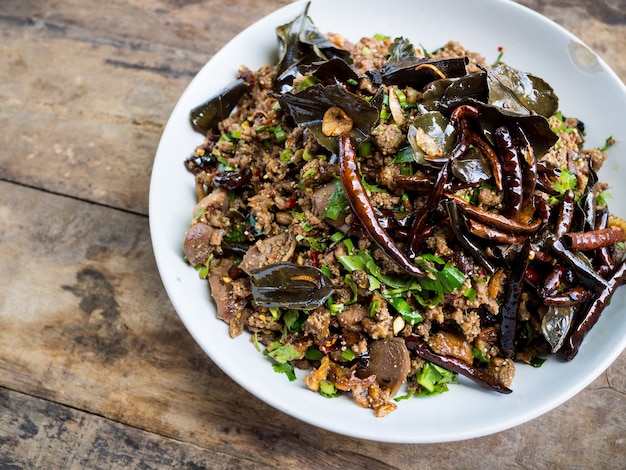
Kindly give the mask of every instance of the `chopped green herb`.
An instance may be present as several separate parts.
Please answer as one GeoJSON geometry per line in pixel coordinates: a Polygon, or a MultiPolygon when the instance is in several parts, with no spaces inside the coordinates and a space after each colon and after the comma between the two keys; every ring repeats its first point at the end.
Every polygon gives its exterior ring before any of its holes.
{"type": "Polygon", "coordinates": [[[305,148],[302,154],[302,159],[305,161],[309,161],[315,158],[315,154],[311,153],[308,148],[305,148]]]}
{"type": "Polygon", "coordinates": [[[371,155],[373,152],[373,144],[371,140],[367,139],[362,142],[361,143],[357,149],[357,153],[358,157],[362,158],[371,155]]]}
{"type": "Polygon", "coordinates": [[[328,205],[324,213],[324,218],[328,218],[332,220],[337,220],[340,214],[345,213],[349,210],[349,203],[344,187],[340,184],[336,184],[335,189],[333,193],[330,198],[328,205]]]}
{"type": "Polygon", "coordinates": [[[353,350],[348,348],[348,349],[343,350],[341,355],[345,360],[350,361],[354,360],[356,357],[356,355],[353,350]]]}
{"type": "Polygon", "coordinates": [[[291,159],[293,153],[291,149],[286,149],[281,152],[281,153],[279,157],[280,161],[284,163],[288,164],[292,162],[291,159]]]}
{"type": "Polygon", "coordinates": [[[412,163],[414,160],[413,156],[414,154],[413,148],[410,145],[405,147],[401,148],[395,158],[390,162],[391,164],[400,163],[412,163]]]}
{"type": "Polygon", "coordinates": [[[606,191],[603,191],[596,196],[596,201],[598,205],[603,206],[608,206],[607,201],[608,199],[612,199],[613,198],[612,194],[606,191]]]}
{"type": "Polygon", "coordinates": [[[528,364],[532,366],[533,367],[537,368],[541,367],[546,360],[546,359],[535,356],[534,356],[529,360],[528,364]]]}
{"type": "Polygon", "coordinates": [[[229,165],[228,160],[227,158],[223,157],[219,156],[221,157],[217,157],[218,163],[217,170],[220,171],[236,171],[237,169],[238,168],[229,165]]]}
{"type": "MultiPolygon", "coordinates": [[[[296,237],[296,241],[300,242],[304,241],[313,251],[321,252],[327,249],[327,244],[321,239],[314,237],[308,237],[298,234],[296,237]]],[[[300,226],[306,231],[310,231],[315,228],[305,223],[300,226]]]]}
{"type": "Polygon", "coordinates": [[[472,350],[474,358],[478,359],[479,360],[484,363],[489,363],[490,361],[484,354],[484,353],[481,349],[473,347],[472,350]]]}
{"type": "Polygon", "coordinates": [[[297,91],[301,91],[305,89],[315,85],[319,83],[321,81],[312,75],[308,75],[297,83],[296,88],[297,91]]]}
{"type": "Polygon", "coordinates": [[[275,125],[277,126],[272,126],[268,129],[274,134],[274,137],[277,143],[281,143],[285,141],[287,137],[287,133],[284,131],[280,125],[275,125]]]}
{"type": "Polygon", "coordinates": [[[317,169],[314,167],[312,167],[310,168],[302,174],[301,179],[303,179],[303,180],[313,176],[317,174],[317,169]]]}
{"type": "Polygon", "coordinates": [[[605,144],[603,147],[599,148],[600,151],[605,152],[615,143],[615,139],[611,136],[610,136],[605,140],[605,144]]]}
{"type": "Polygon", "coordinates": [[[562,196],[566,191],[575,189],[577,184],[577,178],[575,174],[571,171],[567,169],[562,169],[557,179],[552,179],[552,188],[556,191],[562,196]]]}
{"type": "Polygon", "coordinates": [[[211,253],[204,264],[200,264],[196,266],[195,267],[195,268],[198,272],[200,279],[207,279],[208,276],[210,272],[210,263],[213,258],[213,253],[211,253]]]}
{"type": "Polygon", "coordinates": [[[288,331],[292,333],[299,331],[306,320],[307,314],[295,309],[289,309],[282,315],[282,319],[288,331]]]}
{"type": "Polygon", "coordinates": [[[421,394],[427,396],[439,394],[448,391],[448,384],[454,384],[458,383],[458,376],[457,374],[432,363],[426,362],[417,377],[417,381],[423,388],[421,394]]]}
{"type": "Polygon", "coordinates": [[[344,283],[351,289],[352,293],[352,297],[348,303],[347,301],[347,305],[353,304],[357,302],[358,298],[358,287],[352,278],[351,274],[346,274],[344,277],[344,283]]]}
{"type": "Polygon", "coordinates": [[[280,341],[274,341],[267,346],[264,352],[264,354],[270,357],[278,363],[283,364],[292,360],[301,358],[302,354],[296,350],[294,344],[281,344],[280,341]]]}
{"type": "Polygon", "coordinates": [[[321,360],[324,356],[324,355],[320,350],[313,347],[311,347],[306,351],[305,356],[305,358],[309,360],[316,361],[321,360]]]}
{"type": "Polygon", "coordinates": [[[408,324],[414,325],[423,321],[423,318],[419,312],[415,309],[402,297],[392,297],[386,296],[383,291],[383,295],[387,301],[402,317],[408,324]]]}
{"type": "Polygon", "coordinates": [[[339,390],[335,386],[331,381],[324,379],[320,381],[320,386],[319,393],[323,396],[327,398],[334,398],[339,396],[340,394],[339,390]]]}
{"type": "Polygon", "coordinates": [[[495,60],[492,64],[492,65],[490,66],[495,67],[501,64],[504,53],[504,50],[501,46],[500,48],[499,46],[498,51],[499,52],[495,60]]]}
{"type": "Polygon", "coordinates": [[[283,373],[288,376],[289,381],[296,381],[295,369],[293,365],[289,363],[273,363],[272,367],[274,371],[279,373],[283,373]]]}
{"type": "Polygon", "coordinates": [[[474,302],[476,300],[477,294],[475,289],[470,287],[471,288],[466,289],[463,294],[470,302],[474,302]]]}
{"type": "Polygon", "coordinates": [[[197,212],[194,217],[194,220],[199,220],[200,218],[204,213],[206,209],[205,206],[201,206],[197,212]]]}
{"type": "Polygon", "coordinates": [[[280,308],[278,307],[271,307],[267,310],[269,310],[272,316],[272,321],[276,321],[280,319],[282,313],[280,308]]]}
{"type": "Polygon", "coordinates": [[[230,231],[222,238],[228,242],[243,242],[245,239],[245,232],[247,228],[247,225],[243,223],[234,223],[231,227],[230,231]]]}

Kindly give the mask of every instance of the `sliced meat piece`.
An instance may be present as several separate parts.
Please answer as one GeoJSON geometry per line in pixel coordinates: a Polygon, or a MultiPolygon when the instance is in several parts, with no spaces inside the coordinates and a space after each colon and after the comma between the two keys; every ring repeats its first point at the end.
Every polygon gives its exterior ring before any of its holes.
{"type": "Polygon", "coordinates": [[[369,347],[369,359],[363,368],[357,369],[357,375],[363,378],[369,376],[375,376],[377,382],[381,388],[388,389],[390,397],[394,397],[401,385],[405,382],[410,369],[410,356],[404,340],[398,337],[377,340],[372,342],[369,347]]]}
{"type": "Polygon", "coordinates": [[[295,252],[296,244],[296,240],[285,231],[275,236],[258,241],[247,251],[239,265],[240,269],[249,274],[251,270],[274,263],[285,261],[289,261],[295,252]]]}
{"type": "Polygon", "coordinates": [[[204,264],[215,247],[210,243],[214,233],[215,229],[203,223],[196,223],[189,228],[185,235],[183,246],[183,250],[186,257],[191,265],[195,266],[199,264],[204,264]]]}

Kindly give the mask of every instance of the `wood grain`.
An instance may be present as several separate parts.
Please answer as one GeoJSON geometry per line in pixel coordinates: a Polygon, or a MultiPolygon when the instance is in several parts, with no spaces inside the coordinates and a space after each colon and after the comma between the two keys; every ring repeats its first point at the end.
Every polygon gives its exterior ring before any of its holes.
{"type": "MultiPolygon", "coordinates": [[[[162,129],[181,93],[199,68],[237,32],[289,1],[283,0],[137,0],[101,2],[94,0],[3,0],[0,9],[0,312],[0,468],[401,468],[620,468],[626,460],[626,352],[596,381],[562,406],[524,425],[487,437],[455,443],[432,445],[396,445],[357,440],[317,429],[274,410],[234,383],[202,352],[177,317],[160,282],[152,253],[147,217],[150,170],[162,129]]],[[[626,23],[624,2],[571,0],[520,0],[577,34],[626,80],[626,23]]]]}

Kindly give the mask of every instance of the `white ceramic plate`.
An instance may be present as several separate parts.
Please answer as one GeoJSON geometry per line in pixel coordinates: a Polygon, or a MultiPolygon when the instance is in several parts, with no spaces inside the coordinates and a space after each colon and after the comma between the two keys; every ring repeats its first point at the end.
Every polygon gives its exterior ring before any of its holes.
{"type": "MultiPolygon", "coordinates": [[[[276,62],[275,27],[290,21],[303,11],[305,3],[296,2],[270,14],[235,37],[200,70],[178,102],[165,129],[155,158],[150,191],[150,225],[155,256],[164,285],[176,311],[197,342],[216,364],[241,386],[275,408],[310,424],[342,434],[371,440],[402,443],[431,443],[466,439],[490,434],[521,424],[558,406],[588,385],[616,359],[626,345],[626,325],[620,312],[626,300],[626,288],[618,292],[599,322],[585,340],[575,360],[569,364],[552,357],[540,370],[519,364],[511,396],[487,391],[462,378],[461,385],[452,387],[450,392],[435,397],[401,401],[397,410],[384,418],[375,418],[371,410],[359,408],[350,398],[326,399],[306,389],[301,375],[293,384],[282,374],[274,373],[267,359],[254,348],[246,334],[234,339],[229,338],[227,326],[216,318],[207,285],[183,260],[181,245],[196,201],[192,175],[184,169],[183,161],[203,139],[188,124],[188,110],[214,95],[234,78],[238,67],[244,64],[253,69],[276,62]]],[[[516,68],[536,74],[551,83],[559,96],[563,114],[579,117],[586,125],[589,146],[602,146],[607,136],[615,136],[619,142],[609,151],[609,160],[599,175],[611,185],[624,180],[626,173],[620,157],[626,154],[626,136],[623,125],[626,106],[626,87],[604,62],[575,37],[551,21],[520,5],[504,0],[392,0],[382,3],[377,0],[314,0],[308,13],[322,32],[338,32],[353,40],[379,33],[406,37],[430,51],[453,39],[493,61],[498,56],[498,47],[504,47],[504,60],[516,68]]],[[[612,189],[611,210],[619,215],[625,216],[626,186],[617,184],[612,189]]]]}

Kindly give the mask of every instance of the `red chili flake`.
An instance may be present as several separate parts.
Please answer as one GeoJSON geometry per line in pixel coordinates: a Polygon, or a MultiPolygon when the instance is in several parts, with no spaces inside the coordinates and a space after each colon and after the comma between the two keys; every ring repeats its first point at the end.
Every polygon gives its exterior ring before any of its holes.
{"type": "Polygon", "coordinates": [[[317,268],[319,268],[319,265],[318,252],[310,250],[310,254],[313,266],[317,268]]]}

